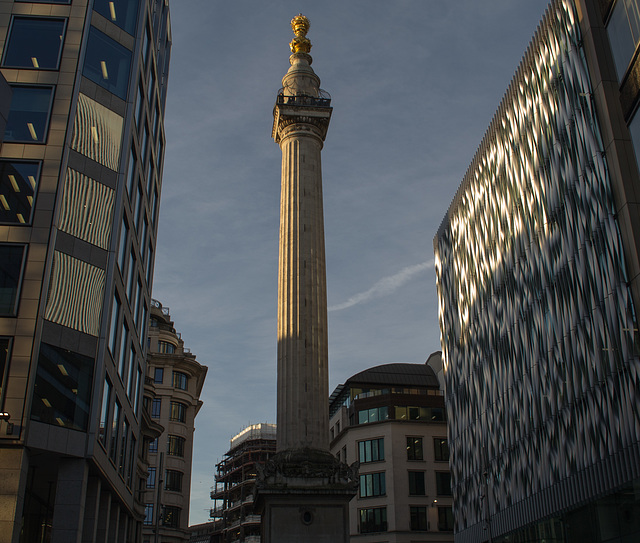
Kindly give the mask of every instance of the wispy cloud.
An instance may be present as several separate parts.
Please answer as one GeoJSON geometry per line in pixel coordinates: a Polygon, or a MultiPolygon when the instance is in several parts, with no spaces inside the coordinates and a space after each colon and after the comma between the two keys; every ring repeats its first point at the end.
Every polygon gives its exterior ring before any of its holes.
{"type": "Polygon", "coordinates": [[[329,307],[327,311],[339,311],[370,300],[391,294],[401,287],[417,275],[425,271],[433,268],[435,260],[431,260],[404,268],[394,275],[385,277],[376,282],[371,288],[366,291],[354,295],[344,302],[329,307]]]}

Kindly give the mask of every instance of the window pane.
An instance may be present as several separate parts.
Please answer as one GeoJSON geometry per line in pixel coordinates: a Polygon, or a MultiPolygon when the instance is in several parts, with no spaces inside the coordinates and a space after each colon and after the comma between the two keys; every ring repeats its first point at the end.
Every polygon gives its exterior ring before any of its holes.
{"type": "Polygon", "coordinates": [[[160,418],[161,412],[161,399],[152,399],[152,408],[151,417],[154,418],[160,418]]]}
{"type": "Polygon", "coordinates": [[[92,358],[58,347],[41,343],[31,415],[32,419],[46,423],[79,430],[86,430],[89,415],[94,361],[92,358]]]}
{"type": "Polygon", "coordinates": [[[0,315],[14,315],[17,310],[18,293],[23,265],[25,245],[0,245],[0,315]]]}
{"type": "Polygon", "coordinates": [[[57,69],[61,50],[64,39],[65,19],[54,19],[15,17],[10,31],[3,66],[22,67],[41,69],[57,69]]]}
{"type": "Polygon", "coordinates": [[[0,397],[3,396],[4,387],[5,381],[5,376],[9,360],[9,354],[11,343],[11,338],[5,337],[0,337],[0,397]]]}
{"type": "Polygon", "coordinates": [[[4,141],[35,143],[45,143],[54,87],[12,86],[12,100],[5,131],[4,141]]]}
{"type": "Polygon", "coordinates": [[[138,0],[95,0],[94,5],[94,10],[130,34],[135,34],[138,9],[138,0]]]}
{"type": "Polygon", "coordinates": [[[148,470],[148,475],[146,484],[146,488],[155,488],[156,480],[156,468],[154,467],[149,467],[148,470]]]}
{"type": "Polygon", "coordinates": [[[445,495],[449,496],[452,495],[451,482],[451,477],[450,472],[436,472],[436,477],[437,495],[445,495]]]}
{"type": "Polygon", "coordinates": [[[122,99],[126,99],[129,83],[129,76],[131,60],[131,52],[95,28],[91,26],[87,46],[83,75],[122,99]]]}
{"type": "Polygon", "coordinates": [[[0,161],[0,222],[17,223],[30,223],[34,200],[37,188],[39,177],[40,164],[36,162],[0,161]]]}
{"type": "Polygon", "coordinates": [[[111,384],[107,378],[104,383],[103,392],[101,413],[99,433],[99,437],[101,442],[106,446],[107,432],[109,421],[108,422],[110,400],[111,392],[111,384]]]}
{"type": "Polygon", "coordinates": [[[162,383],[163,381],[163,368],[159,367],[156,367],[154,373],[154,382],[157,383],[162,383]]]}
{"type": "Polygon", "coordinates": [[[607,30],[617,72],[618,78],[621,81],[628,67],[630,61],[633,55],[640,36],[638,19],[635,15],[636,11],[629,0],[621,0],[616,3],[607,26],[607,30]]]}
{"type": "Polygon", "coordinates": [[[173,371],[173,387],[179,389],[183,390],[187,390],[187,375],[181,372],[173,371]]]}

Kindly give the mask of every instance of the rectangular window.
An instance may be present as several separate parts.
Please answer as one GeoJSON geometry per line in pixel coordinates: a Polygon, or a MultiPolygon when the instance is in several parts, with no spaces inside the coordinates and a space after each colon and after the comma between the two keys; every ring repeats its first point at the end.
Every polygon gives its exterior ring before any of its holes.
{"type": "Polygon", "coordinates": [[[11,338],[7,337],[0,337],[0,406],[4,406],[4,401],[6,385],[6,381],[8,373],[9,356],[11,345],[11,338]]]}
{"type": "Polygon", "coordinates": [[[364,463],[380,461],[384,460],[384,438],[361,441],[358,443],[359,451],[359,459],[360,463],[364,463]]]}
{"type": "Polygon", "coordinates": [[[427,508],[419,506],[415,507],[413,505],[410,509],[410,529],[413,531],[424,531],[428,530],[427,517],[427,508]]]}
{"type": "Polygon", "coordinates": [[[437,494],[445,496],[452,496],[451,481],[451,475],[448,471],[446,472],[435,472],[436,480],[437,494]]]}
{"type": "Polygon", "coordinates": [[[60,426],[77,430],[86,431],[89,417],[89,411],[91,404],[91,394],[93,377],[94,359],[65,349],[44,343],[41,343],[35,382],[34,394],[31,412],[31,418],[44,423],[60,426]]]}
{"type": "Polygon", "coordinates": [[[188,378],[186,374],[178,371],[173,371],[173,387],[180,390],[187,390],[188,378]]]}
{"type": "Polygon", "coordinates": [[[155,488],[156,482],[156,468],[154,467],[149,467],[148,470],[148,475],[146,483],[146,488],[155,488]]]}
{"type": "Polygon", "coordinates": [[[381,508],[377,508],[361,509],[359,512],[359,521],[360,533],[364,533],[383,532],[387,531],[387,520],[386,507],[381,508]]]}
{"type": "Polygon", "coordinates": [[[422,496],[425,495],[425,473],[421,471],[408,471],[409,485],[409,495],[418,495],[422,496]]]}
{"type": "Polygon", "coordinates": [[[407,451],[407,460],[423,460],[423,442],[422,438],[418,437],[406,437],[407,451]]]}
{"type": "Polygon", "coordinates": [[[163,374],[164,372],[162,367],[156,367],[154,371],[154,382],[162,384],[163,380],[163,374]]]}
{"type": "Polygon", "coordinates": [[[99,439],[106,448],[107,440],[107,433],[109,422],[108,420],[111,395],[111,384],[108,378],[106,378],[103,388],[103,393],[102,402],[100,423],[99,434],[99,439]]]}
{"type": "Polygon", "coordinates": [[[453,531],[454,527],[453,515],[451,507],[438,507],[438,529],[441,531],[453,531]]]}
{"type": "Polygon", "coordinates": [[[181,492],[182,490],[183,473],[179,471],[175,470],[167,469],[165,473],[165,490],[181,492]]]}
{"type": "Polygon", "coordinates": [[[114,417],[112,423],[111,435],[110,456],[112,460],[116,460],[117,451],[119,436],[118,434],[121,415],[121,406],[118,400],[116,398],[115,405],[115,410],[114,417]]]}
{"type": "Polygon", "coordinates": [[[185,439],[179,436],[169,435],[167,445],[167,453],[172,456],[184,457],[184,453],[185,439]]]}
{"type": "Polygon", "coordinates": [[[140,386],[142,379],[142,371],[139,366],[137,372],[137,379],[136,392],[134,409],[134,413],[137,417],[138,412],[140,393],[141,388],[140,386]]]}
{"type": "Polygon", "coordinates": [[[0,244],[0,315],[5,316],[16,316],[22,276],[24,266],[26,245],[12,244],[0,244]]]}
{"type": "Polygon", "coordinates": [[[448,442],[446,438],[434,438],[434,457],[435,461],[449,461],[449,453],[448,442]]]}
{"type": "Polygon", "coordinates": [[[127,395],[129,399],[130,404],[133,405],[135,389],[137,385],[136,380],[137,360],[135,347],[132,342],[130,349],[129,366],[129,375],[127,395]]]}
{"type": "Polygon", "coordinates": [[[163,520],[162,522],[163,526],[174,528],[180,528],[181,508],[174,506],[164,506],[163,511],[163,520]]]}
{"type": "Polygon", "coordinates": [[[130,440],[130,444],[129,463],[127,473],[127,484],[131,489],[133,480],[134,466],[136,463],[137,456],[136,453],[136,446],[137,442],[133,432],[132,431],[130,440]]]}
{"type": "Polygon", "coordinates": [[[12,99],[5,130],[4,142],[45,143],[49,124],[51,106],[53,101],[54,87],[50,86],[34,86],[12,85],[12,99]]]}
{"type": "Polygon", "coordinates": [[[120,301],[117,292],[114,295],[114,301],[112,307],[111,322],[110,327],[109,348],[114,359],[116,355],[117,339],[117,333],[119,317],[120,309],[120,301]]]}
{"type": "Polygon", "coordinates": [[[118,262],[121,277],[124,279],[127,249],[128,234],[129,228],[127,223],[126,216],[123,216],[123,222],[121,227],[119,247],[118,262]]]}
{"type": "Polygon", "coordinates": [[[120,341],[119,360],[119,370],[118,372],[121,380],[126,387],[126,372],[128,356],[127,346],[128,340],[129,330],[124,318],[123,319],[120,341]]]}
{"type": "Polygon", "coordinates": [[[363,424],[381,421],[388,419],[388,406],[380,407],[362,410],[358,412],[359,424],[363,424]]]}
{"type": "Polygon", "coordinates": [[[94,5],[94,10],[131,35],[135,34],[138,10],[138,0],[95,0],[94,5]]]}
{"type": "Polygon", "coordinates": [[[386,493],[385,475],[384,471],[379,473],[369,473],[360,475],[360,496],[361,498],[385,495],[386,493]]]}
{"type": "Polygon", "coordinates": [[[170,421],[180,422],[184,423],[186,421],[186,417],[187,405],[177,402],[170,402],[171,409],[170,414],[170,421]]]}
{"type": "Polygon", "coordinates": [[[152,503],[149,503],[145,504],[145,515],[144,519],[143,524],[147,526],[150,526],[154,524],[154,504],[152,503]]]}
{"type": "Polygon", "coordinates": [[[161,399],[155,397],[152,401],[152,406],[151,417],[154,418],[160,418],[161,414],[161,399]]]}
{"type": "Polygon", "coordinates": [[[40,163],[2,160],[0,164],[0,223],[31,224],[32,213],[40,172],[40,163]]]}
{"type": "Polygon", "coordinates": [[[133,194],[133,190],[134,184],[136,177],[136,167],[137,161],[134,147],[132,147],[130,153],[128,168],[127,179],[127,189],[130,199],[133,194]]]}
{"type": "Polygon", "coordinates": [[[175,346],[171,343],[164,341],[158,341],[158,352],[162,354],[171,354],[175,353],[175,346]]]}
{"type": "Polygon", "coordinates": [[[83,75],[125,101],[127,95],[129,81],[131,58],[131,52],[126,48],[118,43],[91,25],[87,43],[85,60],[83,70],[83,75]]]}
{"type": "Polygon", "coordinates": [[[127,442],[129,435],[129,423],[125,417],[123,417],[121,428],[121,442],[119,460],[119,464],[118,468],[121,475],[125,475],[126,462],[127,446],[127,442]]]}
{"type": "Polygon", "coordinates": [[[3,66],[22,68],[49,69],[54,70],[58,68],[65,32],[66,23],[65,19],[42,18],[32,17],[21,17],[15,16],[12,22],[6,46],[3,66]]]}
{"type": "Polygon", "coordinates": [[[637,45],[640,40],[640,23],[639,8],[637,0],[619,0],[614,6],[607,24],[607,30],[616,69],[619,81],[622,81],[635,51],[637,45]]]}
{"type": "Polygon", "coordinates": [[[150,453],[157,453],[158,451],[158,440],[157,438],[152,441],[149,442],[149,446],[148,451],[150,453]]]}

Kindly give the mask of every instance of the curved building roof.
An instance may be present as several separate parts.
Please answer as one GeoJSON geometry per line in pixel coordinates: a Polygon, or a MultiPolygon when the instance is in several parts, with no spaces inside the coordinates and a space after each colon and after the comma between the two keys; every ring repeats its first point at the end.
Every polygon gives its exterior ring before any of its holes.
{"type": "Polygon", "coordinates": [[[439,388],[439,381],[433,369],[429,366],[425,364],[405,363],[392,363],[377,366],[367,369],[354,375],[346,381],[345,385],[362,384],[396,386],[419,386],[439,388]]]}

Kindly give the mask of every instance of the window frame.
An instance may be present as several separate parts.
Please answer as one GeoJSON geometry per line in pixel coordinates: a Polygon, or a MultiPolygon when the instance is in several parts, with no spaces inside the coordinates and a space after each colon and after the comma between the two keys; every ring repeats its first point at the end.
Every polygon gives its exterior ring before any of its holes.
{"type": "Polygon", "coordinates": [[[417,470],[407,470],[408,478],[408,494],[411,496],[426,496],[425,471],[417,470]]]}
{"type": "Polygon", "coordinates": [[[55,71],[59,70],[66,37],[66,33],[68,26],[68,20],[66,17],[44,16],[36,16],[17,14],[13,14],[11,19],[2,56],[2,61],[1,65],[6,68],[34,70],[51,71],[55,71]],[[10,52],[10,42],[13,34],[15,21],[18,20],[28,20],[26,19],[45,21],[45,20],[62,22],[61,37],[60,44],[55,64],[53,67],[45,67],[14,64],[7,64],[7,56],[10,52]]]}
{"type": "Polygon", "coordinates": [[[429,529],[427,507],[425,506],[410,506],[410,531],[428,531],[429,529]]]}
{"type": "Polygon", "coordinates": [[[170,401],[170,412],[169,419],[171,422],[175,422],[186,423],[188,406],[184,403],[175,401],[170,401]]]}
{"type": "Polygon", "coordinates": [[[406,436],[407,460],[412,462],[417,461],[424,461],[424,441],[422,436],[406,436]]]}
{"type": "Polygon", "coordinates": [[[448,438],[433,437],[434,447],[434,461],[439,462],[449,462],[450,453],[448,445],[448,438]],[[446,459],[443,453],[443,447],[446,447],[446,459]]]}
{"type": "Polygon", "coordinates": [[[5,246],[18,247],[22,247],[22,260],[20,264],[20,269],[15,288],[15,298],[13,302],[13,307],[9,308],[7,312],[3,312],[0,307],[0,317],[16,317],[21,297],[21,292],[23,284],[28,251],[28,244],[20,243],[8,243],[0,242],[0,248],[5,246]]]}
{"type": "MultiPolygon", "coordinates": [[[[23,226],[29,226],[32,224],[34,211],[39,190],[42,168],[42,160],[28,160],[24,159],[2,158],[0,161],[0,167],[3,172],[4,170],[1,165],[5,164],[9,165],[18,164],[31,165],[35,167],[37,175],[33,176],[35,180],[35,186],[32,188],[33,192],[31,206],[29,216],[25,218],[24,224],[19,221],[4,221],[0,220],[0,225],[23,226]]],[[[1,201],[0,205],[3,205],[1,201]]]]}
{"type": "Polygon", "coordinates": [[[31,84],[21,83],[9,83],[12,90],[12,103],[15,96],[14,89],[50,89],[49,103],[46,121],[43,130],[43,137],[35,139],[31,138],[32,139],[7,139],[7,130],[10,126],[10,119],[12,111],[11,106],[9,109],[3,143],[18,143],[40,145],[46,145],[48,137],[53,105],[56,91],[56,85],[31,84]]]}
{"type": "Polygon", "coordinates": [[[376,462],[384,462],[385,458],[384,452],[384,437],[378,437],[380,438],[375,438],[358,441],[358,459],[361,464],[366,464],[376,462]],[[377,450],[377,458],[374,458],[374,450],[377,450]],[[366,459],[368,455],[372,458],[369,460],[366,459]]]}
{"type": "Polygon", "coordinates": [[[188,390],[188,385],[189,377],[186,373],[174,370],[172,376],[173,386],[174,389],[183,390],[185,391],[188,390]],[[182,386],[182,381],[184,381],[184,386],[182,386]]]}

